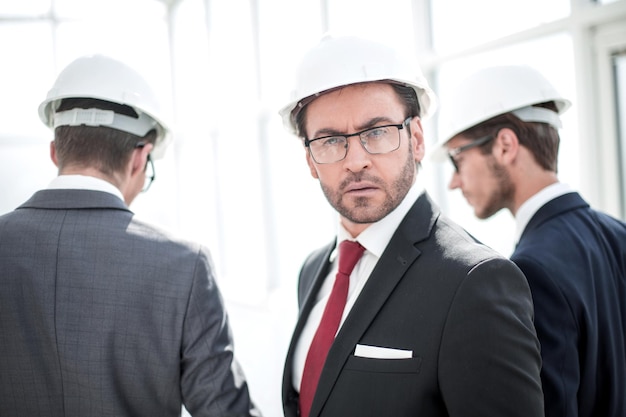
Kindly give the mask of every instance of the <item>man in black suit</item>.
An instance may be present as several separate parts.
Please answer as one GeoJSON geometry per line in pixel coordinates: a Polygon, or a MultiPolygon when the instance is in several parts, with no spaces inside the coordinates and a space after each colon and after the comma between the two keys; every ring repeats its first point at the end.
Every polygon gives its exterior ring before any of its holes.
{"type": "Polygon", "coordinates": [[[543,399],[539,374],[541,363],[529,287],[521,271],[511,262],[477,241],[443,215],[425,192],[417,174],[425,152],[421,120],[433,114],[437,101],[416,63],[385,45],[355,37],[326,37],[303,58],[297,74],[294,100],[280,111],[287,128],[301,138],[307,150],[306,159],[312,176],[318,180],[327,199],[339,215],[338,234],[329,244],[308,256],[301,271],[298,290],[300,313],[286,359],[283,384],[284,413],[287,417],[442,416],[543,416],[543,399]],[[345,241],[356,241],[364,250],[352,272],[344,271],[349,278],[345,307],[336,299],[334,276],[338,268],[337,251],[345,241]],[[327,321],[330,311],[340,318],[337,332],[327,321]],[[320,348],[321,333],[331,334],[328,350],[320,348]]]}

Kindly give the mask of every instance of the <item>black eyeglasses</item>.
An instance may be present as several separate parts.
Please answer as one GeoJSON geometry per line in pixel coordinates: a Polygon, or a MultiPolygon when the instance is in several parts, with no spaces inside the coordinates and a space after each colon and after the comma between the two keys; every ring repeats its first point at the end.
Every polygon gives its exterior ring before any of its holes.
{"type": "Polygon", "coordinates": [[[146,178],[144,183],[144,187],[142,188],[142,192],[146,192],[154,181],[156,176],[155,173],[154,163],[152,159],[150,154],[148,154],[147,157],[145,171],[146,178]]]}
{"type": "MultiPolygon", "coordinates": [[[[143,188],[142,187],[142,192],[146,192],[148,190],[155,179],[156,176],[155,173],[154,163],[152,159],[150,153],[147,156],[146,164],[144,169],[145,173],[145,180],[143,188]]],[[[140,142],[135,145],[135,148],[142,148],[146,145],[144,142],[140,142]]]]}
{"type": "Polygon", "coordinates": [[[408,117],[403,123],[378,126],[347,135],[337,135],[325,136],[312,139],[305,139],[304,144],[309,150],[311,156],[316,163],[321,164],[326,164],[338,162],[344,159],[347,155],[349,144],[348,138],[358,135],[361,146],[370,154],[383,154],[392,152],[398,149],[400,145],[400,130],[409,124],[413,117],[408,117]]]}
{"type": "Polygon", "coordinates": [[[478,139],[466,145],[451,149],[448,151],[448,155],[453,165],[456,172],[459,173],[459,167],[455,158],[461,153],[473,148],[481,146],[485,144],[495,137],[491,135],[489,135],[478,139]]]}

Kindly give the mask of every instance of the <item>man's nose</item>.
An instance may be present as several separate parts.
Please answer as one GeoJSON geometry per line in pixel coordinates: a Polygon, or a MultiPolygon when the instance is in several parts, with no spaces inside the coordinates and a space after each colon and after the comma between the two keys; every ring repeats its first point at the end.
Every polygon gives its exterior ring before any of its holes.
{"type": "Polygon", "coordinates": [[[346,168],[354,172],[359,171],[370,166],[372,156],[364,147],[359,136],[353,136],[348,138],[347,146],[348,146],[346,158],[343,161],[346,168]]]}
{"type": "Polygon", "coordinates": [[[452,172],[452,176],[448,185],[449,190],[453,190],[457,188],[460,188],[461,181],[459,173],[456,171],[452,172]]]}

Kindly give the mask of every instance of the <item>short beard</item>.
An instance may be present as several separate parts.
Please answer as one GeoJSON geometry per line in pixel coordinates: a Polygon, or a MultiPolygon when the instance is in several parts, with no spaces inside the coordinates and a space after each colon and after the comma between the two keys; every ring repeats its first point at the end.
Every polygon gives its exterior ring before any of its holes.
{"type": "Polygon", "coordinates": [[[488,167],[493,177],[496,181],[496,185],[494,190],[491,194],[489,199],[482,211],[475,215],[480,219],[486,219],[492,216],[503,208],[512,208],[514,193],[515,195],[515,187],[507,170],[501,165],[497,163],[493,157],[489,157],[487,160],[488,167]]]}
{"type": "Polygon", "coordinates": [[[406,196],[414,181],[417,171],[412,149],[409,146],[409,152],[403,168],[400,174],[392,184],[391,189],[386,189],[384,183],[378,178],[368,176],[365,172],[360,172],[352,175],[340,184],[338,191],[334,192],[331,188],[320,183],[322,189],[328,201],[340,215],[355,224],[369,224],[374,223],[384,218],[398,206],[406,196]],[[356,199],[354,208],[347,207],[342,201],[342,196],[341,191],[351,183],[359,180],[366,180],[378,185],[387,192],[387,197],[382,205],[375,207],[371,207],[369,198],[360,198],[356,199]]]}

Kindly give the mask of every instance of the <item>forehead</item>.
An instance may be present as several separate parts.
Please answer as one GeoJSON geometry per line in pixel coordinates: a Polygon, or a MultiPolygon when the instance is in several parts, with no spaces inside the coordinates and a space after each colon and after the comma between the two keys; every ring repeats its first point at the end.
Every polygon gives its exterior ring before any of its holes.
{"type": "Polygon", "coordinates": [[[445,147],[449,149],[452,149],[460,147],[468,144],[472,142],[473,141],[469,138],[463,135],[456,135],[447,142],[446,141],[445,147]]]}
{"type": "Polygon", "coordinates": [[[307,107],[307,119],[310,124],[326,123],[334,121],[351,121],[357,123],[361,119],[367,119],[384,116],[400,119],[403,115],[403,105],[398,95],[390,84],[383,82],[371,82],[349,85],[324,94],[312,101],[307,107]]]}

